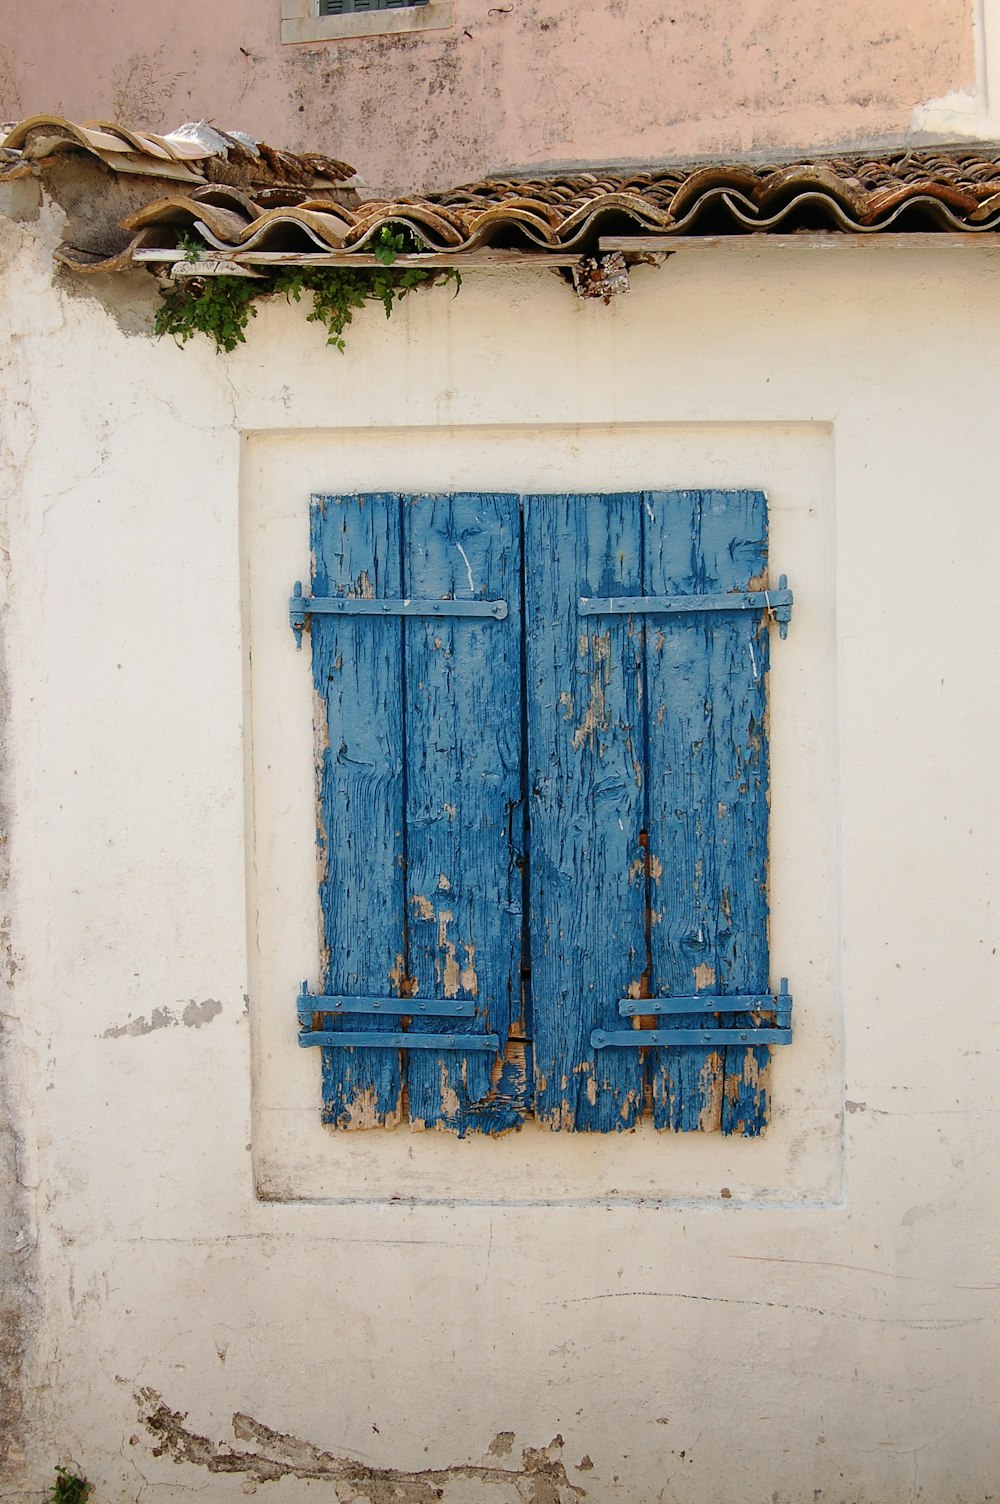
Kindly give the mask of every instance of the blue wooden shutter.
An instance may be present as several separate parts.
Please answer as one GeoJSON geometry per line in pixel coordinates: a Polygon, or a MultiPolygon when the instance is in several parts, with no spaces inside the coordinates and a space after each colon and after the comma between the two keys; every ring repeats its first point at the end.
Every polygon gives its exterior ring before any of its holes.
{"type": "MultiPolygon", "coordinates": [[[[758,1134],[767,1119],[767,1048],[591,1048],[591,1032],[661,1024],[654,1011],[622,1019],[621,1001],[672,996],[759,996],[769,991],[767,928],[767,751],[764,695],[769,652],[762,612],[701,611],[663,616],[580,614],[579,599],[725,593],[763,588],[766,566],[766,498],[759,492],[687,491],[526,499],[525,536],[529,786],[531,790],[531,937],[537,1115],[553,1127],[606,1131],[632,1128],[647,1106],[657,1127],[758,1134]]],[[[671,1027],[706,1026],[704,1013],[670,1018],[671,1027]]],[[[719,1024],[750,1023],[750,1014],[719,1014],[719,1024]]]]}
{"type": "Polygon", "coordinates": [[[368,1013],[324,1014],[316,1023],[331,1033],[450,1034],[454,1048],[328,1047],[322,1049],[324,1118],[342,1128],[390,1125],[400,1120],[405,1103],[415,1125],[501,1131],[521,1121],[527,1094],[524,1048],[507,1044],[521,1011],[521,883],[514,817],[520,809],[520,525],[516,496],[413,496],[381,495],[315,497],[312,505],[313,594],[387,600],[499,600],[506,603],[505,619],[424,615],[314,616],[311,621],[314,685],[323,709],[318,777],[325,994],[374,1000],[368,1013]],[[468,999],[472,1017],[442,1019],[431,1016],[434,999],[468,999]],[[499,1049],[476,1048],[471,1036],[497,1035],[499,1049]]]}
{"type": "MultiPolygon", "coordinates": [[[[319,722],[318,821],[325,993],[385,997],[402,993],[406,983],[403,838],[403,725],[401,689],[402,619],[355,616],[313,618],[311,629],[314,688],[324,712],[319,722]]],[[[313,497],[311,516],[314,596],[401,597],[401,510],[394,496],[362,497],[313,497]]],[[[398,1052],[389,1049],[322,1050],[324,1120],[345,1127],[371,1127],[398,1122],[401,1112],[402,1079],[398,1052]]],[[[358,1019],[350,1015],[321,1020],[332,1031],[357,1029],[358,1019]]],[[[366,1018],[364,1027],[390,1033],[398,1018],[366,1018]]]]}
{"type": "Polygon", "coordinates": [[[645,816],[642,706],[642,631],[625,617],[584,620],[577,609],[580,596],[641,595],[641,495],[532,496],[525,499],[526,646],[531,852],[530,892],[531,976],[537,1117],[552,1127],[605,1131],[635,1126],[644,1108],[644,1063],[638,1051],[593,1051],[589,1038],[594,1027],[621,1025],[616,1001],[640,981],[645,965],[643,855],[640,838],[645,816]]]}
{"type": "Polygon", "coordinates": [[[767,1120],[767,1048],[742,1045],[723,1029],[754,1028],[770,984],[767,933],[768,775],[765,692],[769,645],[763,609],[703,609],[705,599],[766,588],[767,508],[762,492],[678,491],[517,498],[509,495],[317,497],[312,505],[313,595],[386,601],[386,614],[312,617],[313,672],[321,707],[318,781],[325,994],[352,999],[353,1013],[305,1018],[303,1043],[322,1043],[324,1117],[340,1127],[391,1125],[407,1113],[414,1125],[498,1133],[519,1125],[529,1108],[549,1127],[600,1132],[632,1128],[648,1113],[658,1129],[759,1133],[767,1120]],[[708,1045],[649,1042],[651,1030],[702,1030],[721,1029],[708,1045]],[[446,602],[503,601],[504,619],[447,615],[446,602]],[[676,998],[696,1001],[702,1011],[661,1018],[676,998]],[[329,1038],[361,1028],[368,1044],[336,1046],[329,1038]]]}
{"type": "MultiPolygon", "coordinates": [[[[765,689],[769,658],[769,629],[761,612],[700,612],[646,620],[650,898],[654,921],[650,926],[651,994],[767,994],[770,988],[767,922],[768,766],[765,689]]],[[[646,595],[710,594],[761,589],[767,580],[767,503],[759,491],[676,491],[646,495],[644,583],[646,595]]],[[[654,1126],[677,1129],[715,1128],[747,1135],[759,1133],[767,1121],[767,1047],[726,1049],[653,1049],[648,1054],[654,1126]]],[[[676,1027],[704,1025],[704,1016],[684,1015],[669,1020],[676,1027]]],[[[746,1014],[720,1016],[721,1025],[751,1022],[746,1014]]]]}

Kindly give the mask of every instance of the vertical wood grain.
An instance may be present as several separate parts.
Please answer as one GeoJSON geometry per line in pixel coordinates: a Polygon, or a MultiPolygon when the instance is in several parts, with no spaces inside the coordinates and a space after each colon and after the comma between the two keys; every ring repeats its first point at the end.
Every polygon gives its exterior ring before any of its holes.
{"type": "MultiPolygon", "coordinates": [[[[333,993],[475,999],[475,1020],[448,1020],[448,1032],[497,1033],[502,1052],[412,1052],[323,1049],[324,1120],[346,1128],[393,1125],[407,1106],[414,1126],[497,1133],[519,1125],[530,1108],[550,1127],[609,1132],[635,1126],[648,1094],[657,1128],[760,1133],[768,1113],[767,1049],[592,1049],[591,1030],[622,1028],[617,999],[654,993],[759,994],[768,990],[767,897],[768,766],[765,713],[768,631],[757,613],[694,613],[677,616],[580,616],[579,596],[683,594],[762,588],[766,582],[767,502],[760,492],[687,491],[575,496],[456,495],[315,497],[312,506],[313,594],[507,601],[508,618],[313,617],[311,627],[318,719],[317,778],[325,989],[333,993]],[[529,905],[522,915],[522,798],[527,797],[530,830],[529,905]],[[521,963],[530,960],[534,1020],[527,1042],[521,1010],[521,963]]],[[[398,1016],[365,1019],[365,1029],[399,1029],[398,1016]]],[[[409,1028],[440,1033],[441,1021],[415,1016],[409,1028]]],[[[326,1028],[357,1027],[357,1021],[324,1015],[326,1028]]],[[[734,1011],[721,1024],[752,1020],[734,1011]]],[[[700,1015],[671,1020],[700,1027],[700,1015]]]]}
{"type": "Polygon", "coordinates": [[[531,832],[531,925],[536,1115],[551,1127],[610,1132],[635,1126],[643,1107],[643,1066],[637,1051],[592,1049],[591,1029],[618,1026],[617,1000],[638,982],[645,965],[643,855],[639,841],[644,807],[641,743],[640,631],[628,617],[580,617],[579,596],[638,594],[641,586],[640,498],[635,494],[525,497],[525,538],[528,779],[531,832]]]}
{"type": "MultiPolygon", "coordinates": [[[[738,994],[768,991],[767,896],[767,756],[765,714],[765,676],[768,664],[767,630],[757,613],[710,613],[651,618],[647,626],[647,663],[653,992],[738,994]]],[[[761,588],[767,561],[766,499],[761,492],[680,491],[648,494],[644,586],[646,594],[700,593],[761,588]]],[[[714,1129],[751,1135],[760,1132],[767,1118],[767,1048],[711,1050],[686,1048],[649,1051],[654,1121],[658,1129],[714,1129]]],[[[671,1022],[697,1027],[703,1020],[688,1014],[671,1022]]],[[[721,1015],[723,1025],[748,1015],[721,1015]]]]}
{"type": "MultiPolygon", "coordinates": [[[[318,727],[317,766],[321,909],[325,975],[324,990],[332,994],[394,996],[405,986],[406,966],[403,917],[402,818],[403,714],[400,694],[401,630],[399,619],[316,616],[310,626],[318,727]]],[[[311,509],[314,594],[381,598],[400,596],[400,505],[396,495],[314,496],[311,509]]],[[[395,1124],[400,1118],[402,1084],[398,1051],[355,1048],[322,1050],[324,1120],[346,1129],[395,1124]]],[[[322,1026],[334,1030],[357,1028],[356,1018],[323,1015],[322,1026]]],[[[378,1018],[364,1026],[379,1031],[398,1028],[398,1019],[378,1018]]]]}
{"type": "MultiPolygon", "coordinates": [[[[511,1019],[520,1008],[521,880],[511,839],[512,819],[520,800],[520,530],[518,497],[507,495],[410,496],[404,503],[404,594],[418,598],[505,600],[507,618],[409,619],[405,625],[407,896],[410,972],[418,997],[475,999],[476,1019],[449,1021],[448,1031],[457,1034],[494,1032],[501,1037],[500,1055],[479,1051],[410,1052],[405,1058],[410,1120],[416,1126],[497,1132],[520,1124],[527,1103],[516,1104],[511,1070],[497,1094],[511,1019]]],[[[441,1032],[440,1020],[412,1018],[412,1031],[441,1032]]]]}

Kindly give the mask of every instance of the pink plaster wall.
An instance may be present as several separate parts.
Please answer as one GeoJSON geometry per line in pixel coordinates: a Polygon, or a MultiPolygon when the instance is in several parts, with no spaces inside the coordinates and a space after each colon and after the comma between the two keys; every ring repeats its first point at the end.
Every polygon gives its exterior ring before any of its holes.
{"type": "Polygon", "coordinates": [[[280,0],[176,0],[168,9],[130,0],[92,0],[85,12],[69,0],[2,0],[13,12],[0,29],[0,119],[59,110],[77,119],[108,117],[164,128],[195,117],[246,129],[277,146],[324,149],[355,164],[374,187],[416,190],[458,183],[505,166],[640,160],[773,149],[827,148],[903,137],[917,103],[974,85],[970,0],[695,0],[612,0],[588,6],[563,0],[455,0],[455,26],[421,35],[296,45],[280,43],[280,0]]]}

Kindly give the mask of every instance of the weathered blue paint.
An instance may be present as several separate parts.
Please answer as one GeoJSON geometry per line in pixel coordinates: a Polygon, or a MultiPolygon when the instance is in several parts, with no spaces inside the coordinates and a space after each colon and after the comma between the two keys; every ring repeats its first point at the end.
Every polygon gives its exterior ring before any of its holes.
{"type": "MultiPolygon", "coordinates": [[[[765,712],[768,637],[764,620],[748,613],[712,612],[646,624],[649,751],[650,851],[660,870],[652,885],[651,990],[654,994],[765,994],[769,983],[767,931],[767,766],[765,712]]],[[[649,594],[717,593],[760,588],[767,576],[767,501],[760,491],[679,491],[647,495],[644,589],[649,594]]],[[[658,1128],[690,1129],[721,1127],[724,1132],[759,1133],[766,1122],[766,1048],[748,1050],[718,1045],[711,1049],[653,1050],[649,1056],[654,1122],[658,1128]]],[[[750,1024],[748,1015],[720,1015],[720,1025],[750,1024]]],[[[698,1015],[679,1015],[676,1027],[699,1027],[698,1015]]]]}
{"type": "MultiPolygon", "coordinates": [[[[410,597],[453,599],[462,603],[502,599],[508,603],[504,620],[450,619],[407,622],[405,630],[406,780],[408,970],[415,992],[422,997],[475,999],[477,1017],[459,1029],[471,1035],[490,1030],[504,1048],[519,998],[521,947],[520,880],[512,852],[510,813],[520,796],[520,537],[518,497],[509,495],[414,496],[404,500],[404,591],[410,597]]],[[[467,1132],[469,1104],[486,1100],[502,1067],[473,1046],[469,1056],[413,1056],[405,1065],[410,1117],[415,1124],[467,1132]]],[[[413,1019],[410,1032],[433,1031],[434,1023],[413,1019]]]]}
{"type": "Polygon", "coordinates": [[[530,1042],[509,1039],[502,1060],[494,1063],[494,1076],[489,1093],[482,1101],[468,1103],[458,1132],[472,1131],[498,1136],[520,1127],[523,1123],[533,1101],[533,1075],[532,1048],[530,1042]]]}
{"type": "MultiPolygon", "coordinates": [[[[337,996],[406,992],[403,841],[403,702],[399,687],[403,624],[400,618],[321,617],[312,622],[312,666],[319,718],[318,812],[325,993],[337,996]]],[[[382,495],[313,497],[312,507],[313,593],[374,599],[401,597],[401,510],[398,498],[382,495]]],[[[400,1120],[402,1081],[398,1051],[323,1049],[323,1120],[344,1127],[372,1127],[400,1120]]],[[[394,1032],[391,1018],[371,1023],[373,1030],[394,1032]]],[[[330,1028],[337,1032],[351,1020],[330,1016],[330,1028]]]]}
{"type": "MultiPolygon", "coordinates": [[[[327,871],[321,887],[331,978],[340,977],[348,923],[373,934],[369,970],[352,973],[353,985],[329,983],[323,995],[349,1005],[311,1011],[302,1043],[324,1045],[324,1093],[328,1120],[354,1127],[390,1121],[399,1115],[404,1080],[411,1122],[465,1132],[469,1104],[487,1102],[504,1077],[503,1059],[493,1068],[486,1056],[502,1052],[520,990],[520,881],[511,852],[510,809],[518,803],[520,772],[520,554],[518,501],[514,496],[374,496],[318,499],[314,507],[315,598],[292,597],[293,627],[312,614],[316,692],[326,699],[328,736],[320,783],[327,871]],[[386,806],[370,831],[358,827],[357,815],[374,813],[353,795],[359,777],[365,787],[383,786],[386,806]],[[367,883],[367,911],[342,900],[345,878],[353,900],[369,867],[379,884],[367,883]],[[364,1031],[337,1016],[370,1002],[364,1031]],[[459,1020],[445,1036],[433,1013],[459,1020]],[[351,708],[341,686],[346,672],[356,699],[351,708]],[[360,739],[363,756],[355,756],[351,737],[360,739]]],[[[497,1103],[490,1119],[493,1132],[510,1107],[497,1103]]]]}
{"type": "Polygon", "coordinates": [[[593,1052],[589,1035],[595,1026],[614,1029],[621,992],[641,987],[645,967],[642,733],[640,636],[628,619],[582,622],[576,609],[580,595],[633,594],[641,591],[641,496],[635,495],[531,496],[525,498],[528,772],[531,843],[530,901],[536,1116],[550,1127],[606,1131],[627,1129],[637,1124],[643,1109],[643,1062],[624,1051],[593,1052]]]}
{"type": "MultiPolygon", "coordinates": [[[[656,1127],[757,1134],[767,1119],[767,1045],[789,1041],[791,996],[768,992],[766,681],[769,619],[787,626],[792,592],[766,589],[766,502],[761,492],[688,492],[574,496],[463,495],[320,498],[314,503],[315,600],[333,604],[312,622],[315,683],[326,709],[319,787],[326,971],[324,992],[298,1000],[303,1042],[323,1045],[325,1116],[349,1127],[396,1121],[405,1084],[411,1120],[418,1125],[496,1133],[518,1126],[531,1106],[548,1126],[593,1131],[632,1128],[650,1103],[656,1127]],[[522,959],[530,965],[530,989],[521,987],[522,959]]],[[[291,603],[293,627],[305,627],[310,601],[297,592],[291,603]]]]}

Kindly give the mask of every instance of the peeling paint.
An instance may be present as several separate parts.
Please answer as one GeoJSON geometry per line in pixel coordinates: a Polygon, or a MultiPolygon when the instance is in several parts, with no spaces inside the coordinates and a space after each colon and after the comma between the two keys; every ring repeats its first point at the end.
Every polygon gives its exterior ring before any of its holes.
{"type": "MultiPolygon", "coordinates": [[[[558,1434],[545,1448],[522,1447],[519,1467],[503,1467],[491,1464],[453,1464],[443,1468],[412,1471],[377,1467],[355,1458],[326,1452],[305,1440],[273,1430],[245,1413],[236,1412],[231,1419],[235,1440],[249,1445],[255,1450],[234,1450],[228,1443],[215,1443],[185,1426],[186,1413],[172,1411],[153,1388],[142,1388],[134,1394],[140,1421],[153,1439],[153,1455],[204,1469],[213,1474],[244,1475],[246,1488],[287,1478],[330,1481],[335,1487],[338,1504],[432,1504],[443,1499],[459,1504],[467,1497],[469,1484],[495,1489],[498,1495],[527,1504],[568,1504],[587,1497],[585,1490],[569,1481],[561,1456],[564,1441],[558,1434]]],[[[488,1455],[507,1456],[513,1449],[515,1432],[500,1432],[494,1439],[488,1455]]]]}
{"type": "Polygon", "coordinates": [[[154,1008],[148,1017],[141,1015],[123,1024],[110,1026],[102,1032],[101,1038],[114,1039],[126,1037],[137,1038],[164,1029],[181,1026],[198,1029],[212,1021],[222,1010],[222,1004],[218,999],[208,998],[202,1001],[188,1000],[179,1016],[170,1008],[163,1006],[154,1008]]]}
{"type": "Polygon", "coordinates": [[[212,997],[200,1002],[191,999],[186,1005],[181,1016],[181,1022],[185,1027],[194,1028],[199,1028],[208,1023],[222,1011],[222,1003],[212,997]]]}
{"type": "MultiPolygon", "coordinates": [[[[454,916],[452,910],[440,910],[438,914],[438,948],[442,955],[436,963],[437,974],[446,998],[458,997],[460,990],[473,997],[478,996],[478,976],[474,965],[475,947],[473,942],[464,946],[466,958],[464,966],[460,965],[457,956],[456,944],[448,938],[447,929],[454,916]]],[[[431,914],[420,916],[430,918],[433,914],[433,909],[431,914]]]]}
{"type": "Polygon", "coordinates": [[[703,1105],[699,1114],[699,1130],[707,1133],[716,1131],[720,1127],[723,1086],[722,1074],[723,1062],[721,1054],[713,1050],[708,1053],[699,1074],[699,1095],[703,1100],[703,1105]]]}
{"type": "Polygon", "coordinates": [[[102,1038],[111,1039],[125,1037],[139,1037],[158,1030],[176,1026],[178,1020],[171,1010],[165,1007],[153,1008],[148,1020],[143,1014],[127,1023],[107,1028],[102,1034],[102,1038]]]}
{"type": "Polygon", "coordinates": [[[337,1129],[351,1131],[367,1130],[383,1123],[387,1127],[396,1127],[401,1120],[401,1110],[380,1117],[377,1094],[375,1087],[367,1086],[358,1090],[344,1107],[336,1122],[337,1129]]]}
{"type": "Polygon", "coordinates": [[[450,1084],[448,1064],[442,1059],[439,1063],[441,1110],[446,1117],[457,1117],[461,1108],[461,1103],[458,1094],[450,1084]]]}
{"type": "MultiPolygon", "coordinates": [[[[590,678],[589,701],[579,725],[573,735],[572,744],[574,750],[579,750],[588,742],[593,749],[596,732],[607,729],[608,722],[605,699],[605,691],[610,677],[611,633],[595,634],[590,635],[589,646],[595,664],[590,678]]],[[[588,649],[588,634],[581,634],[578,645],[580,656],[585,656],[588,649]]]]}
{"type": "Polygon", "coordinates": [[[398,997],[409,997],[414,995],[416,990],[416,981],[407,975],[404,958],[402,954],[397,953],[393,967],[389,971],[389,981],[398,997]]]}

